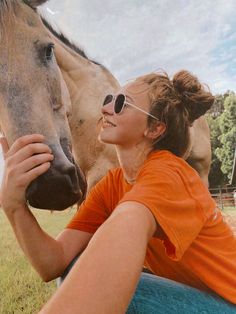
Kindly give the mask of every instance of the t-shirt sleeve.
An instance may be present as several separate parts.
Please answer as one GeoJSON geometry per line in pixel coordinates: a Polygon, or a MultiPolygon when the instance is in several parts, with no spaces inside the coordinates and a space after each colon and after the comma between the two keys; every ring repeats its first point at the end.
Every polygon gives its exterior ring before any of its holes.
{"type": "Polygon", "coordinates": [[[103,178],[92,188],[84,201],[78,208],[76,213],[72,219],[66,227],[70,229],[76,229],[87,232],[91,233],[95,233],[96,231],[103,223],[109,216],[109,212],[107,206],[106,200],[105,199],[105,195],[107,195],[108,183],[108,175],[103,178]]]}
{"type": "Polygon", "coordinates": [[[212,206],[208,192],[201,182],[200,178],[195,173],[189,180],[191,186],[195,186],[200,188],[200,197],[201,201],[197,199],[196,195],[192,195],[191,191],[178,173],[172,169],[158,167],[150,165],[151,161],[147,166],[143,168],[138,177],[136,183],[131,190],[124,195],[120,202],[131,201],[136,201],[146,206],[153,214],[157,222],[165,232],[166,238],[160,239],[165,247],[166,253],[172,260],[180,260],[182,256],[198,235],[206,220],[206,216],[202,207],[203,201],[206,206],[212,206]]]}

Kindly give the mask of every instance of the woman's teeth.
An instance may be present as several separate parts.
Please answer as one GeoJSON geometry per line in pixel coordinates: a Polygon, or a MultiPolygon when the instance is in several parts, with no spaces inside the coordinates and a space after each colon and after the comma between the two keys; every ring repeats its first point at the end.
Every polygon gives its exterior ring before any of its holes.
{"type": "Polygon", "coordinates": [[[114,126],[112,127],[116,126],[112,123],[108,121],[104,121],[103,124],[105,126],[114,126]]]}

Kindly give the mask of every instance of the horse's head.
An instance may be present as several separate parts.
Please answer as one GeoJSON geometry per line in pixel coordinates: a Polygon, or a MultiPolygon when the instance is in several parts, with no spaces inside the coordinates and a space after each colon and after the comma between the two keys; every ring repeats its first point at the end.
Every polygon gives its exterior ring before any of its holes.
{"type": "Polygon", "coordinates": [[[19,137],[26,134],[39,133],[46,137],[46,142],[53,151],[54,159],[50,168],[46,173],[31,183],[27,190],[26,196],[31,206],[39,208],[62,210],[77,202],[85,193],[86,185],[84,176],[74,162],[71,152],[71,141],[69,128],[66,116],[66,108],[71,105],[68,91],[54,56],[53,45],[49,35],[35,10],[36,6],[46,1],[38,0],[0,0],[0,126],[10,145],[19,137]]]}

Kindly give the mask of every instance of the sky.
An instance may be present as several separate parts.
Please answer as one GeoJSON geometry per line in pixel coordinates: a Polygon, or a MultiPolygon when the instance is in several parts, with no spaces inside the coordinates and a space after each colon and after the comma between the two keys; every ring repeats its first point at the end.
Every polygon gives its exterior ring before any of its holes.
{"type": "MultiPolygon", "coordinates": [[[[88,57],[105,65],[123,85],[128,80],[145,73],[162,69],[171,76],[179,70],[186,69],[197,75],[202,82],[207,84],[214,94],[223,93],[228,90],[236,91],[236,21],[235,17],[236,7],[236,0],[102,0],[50,0],[40,8],[41,13],[56,27],[75,43],[85,50],[88,57]]],[[[0,153],[0,179],[2,174],[2,162],[0,153]]]]}
{"type": "Polygon", "coordinates": [[[122,83],[129,79],[142,74],[162,68],[172,76],[176,71],[184,68],[189,70],[198,76],[201,80],[209,85],[213,93],[222,93],[229,89],[236,90],[236,21],[235,17],[236,5],[236,0],[144,0],[105,0],[101,1],[95,0],[51,0],[42,7],[48,17],[55,24],[73,41],[83,48],[89,57],[105,65],[118,79],[122,83]]]}

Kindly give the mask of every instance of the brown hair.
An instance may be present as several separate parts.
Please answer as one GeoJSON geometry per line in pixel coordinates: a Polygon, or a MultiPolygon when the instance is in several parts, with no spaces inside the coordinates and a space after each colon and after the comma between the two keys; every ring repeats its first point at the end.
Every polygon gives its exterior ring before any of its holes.
{"type": "MultiPolygon", "coordinates": [[[[196,119],[205,114],[206,111],[211,107],[214,102],[214,96],[199,81],[196,77],[186,70],[182,70],[175,74],[172,81],[165,72],[147,74],[136,79],[136,81],[143,82],[149,86],[148,90],[151,106],[150,113],[158,118],[166,124],[166,131],[153,145],[153,150],[162,149],[166,149],[178,156],[183,156],[187,150],[189,145],[189,128],[196,119]]],[[[148,122],[150,128],[155,121],[149,117],[148,122]]]]}

